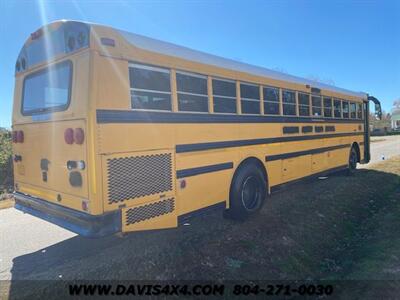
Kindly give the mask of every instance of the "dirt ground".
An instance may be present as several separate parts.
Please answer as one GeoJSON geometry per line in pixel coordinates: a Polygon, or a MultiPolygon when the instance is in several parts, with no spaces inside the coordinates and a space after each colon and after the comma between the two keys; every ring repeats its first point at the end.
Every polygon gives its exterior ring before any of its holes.
{"type": "Polygon", "coordinates": [[[27,297],[30,289],[22,289],[26,282],[21,280],[41,279],[46,280],[72,279],[163,280],[319,280],[400,280],[400,237],[398,233],[400,226],[400,157],[395,157],[366,169],[358,170],[354,176],[339,174],[328,178],[295,185],[270,197],[259,215],[249,221],[238,223],[225,219],[217,212],[193,220],[178,229],[133,233],[121,238],[115,236],[96,240],[89,240],[77,236],[46,248],[46,256],[40,251],[13,259],[12,278],[8,291],[13,298],[22,292],[27,297]],[[27,272],[23,264],[32,264],[27,272]]]}

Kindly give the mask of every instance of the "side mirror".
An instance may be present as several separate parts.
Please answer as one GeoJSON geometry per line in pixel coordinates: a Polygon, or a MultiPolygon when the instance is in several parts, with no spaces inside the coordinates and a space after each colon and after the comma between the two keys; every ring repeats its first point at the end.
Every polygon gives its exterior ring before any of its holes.
{"type": "Polygon", "coordinates": [[[382,111],[380,103],[375,103],[375,118],[378,120],[382,120],[382,111]]]}

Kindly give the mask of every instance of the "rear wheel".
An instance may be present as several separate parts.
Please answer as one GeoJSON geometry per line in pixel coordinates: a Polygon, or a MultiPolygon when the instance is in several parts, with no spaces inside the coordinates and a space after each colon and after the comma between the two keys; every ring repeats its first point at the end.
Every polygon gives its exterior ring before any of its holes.
{"type": "Polygon", "coordinates": [[[267,193],[266,181],[263,171],[255,164],[251,163],[244,165],[238,169],[232,181],[230,191],[230,207],[226,212],[226,216],[239,220],[243,220],[258,212],[265,201],[267,193]]]}
{"type": "Polygon", "coordinates": [[[358,159],[357,152],[355,148],[356,147],[352,147],[350,151],[348,165],[348,170],[349,174],[353,174],[355,171],[357,167],[357,163],[358,159]]]}

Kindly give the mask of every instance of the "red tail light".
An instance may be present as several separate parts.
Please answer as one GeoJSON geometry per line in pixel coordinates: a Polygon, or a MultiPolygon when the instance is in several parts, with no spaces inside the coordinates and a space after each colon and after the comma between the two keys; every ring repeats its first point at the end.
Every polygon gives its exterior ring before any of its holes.
{"type": "Polygon", "coordinates": [[[84,132],[82,128],[76,128],[74,131],[74,135],[75,143],[78,144],[83,144],[84,140],[84,132]]]}
{"type": "Polygon", "coordinates": [[[73,144],[74,140],[74,130],[71,128],[67,128],[64,133],[64,139],[67,144],[73,144]]]}
{"type": "Polygon", "coordinates": [[[16,141],[19,143],[23,143],[24,141],[24,135],[23,131],[17,131],[16,137],[16,141]]]}

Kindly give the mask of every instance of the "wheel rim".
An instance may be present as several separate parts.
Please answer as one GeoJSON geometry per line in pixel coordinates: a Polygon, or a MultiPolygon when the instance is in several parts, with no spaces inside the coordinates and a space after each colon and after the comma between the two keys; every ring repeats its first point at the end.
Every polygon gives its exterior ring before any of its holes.
{"type": "Polygon", "coordinates": [[[351,169],[355,169],[357,164],[357,157],[355,151],[352,149],[349,160],[349,165],[351,169]]]}
{"type": "Polygon", "coordinates": [[[252,176],[248,177],[247,177],[243,184],[242,188],[242,192],[241,196],[243,205],[246,210],[251,211],[256,210],[258,206],[260,200],[261,190],[259,183],[256,177],[252,176]]]}

